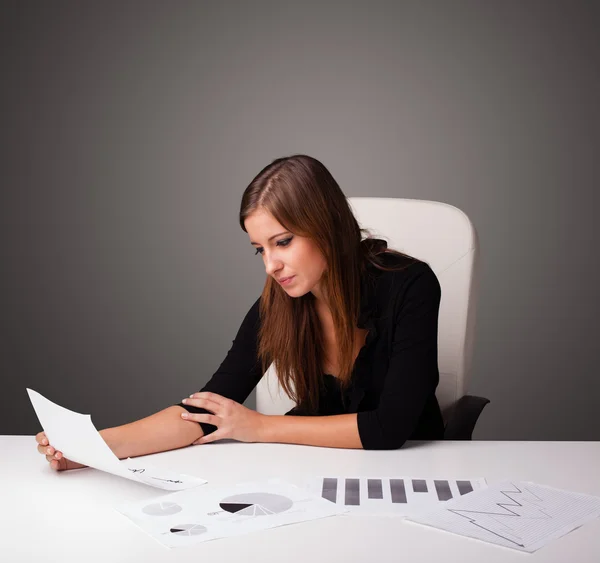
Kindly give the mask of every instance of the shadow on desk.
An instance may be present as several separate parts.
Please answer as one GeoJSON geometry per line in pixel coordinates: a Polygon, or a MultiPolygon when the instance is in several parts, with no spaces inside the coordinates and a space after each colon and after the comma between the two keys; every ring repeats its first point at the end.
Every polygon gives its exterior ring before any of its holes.
{"type": "MultiPolygon", "coordinates": [[[[417,440],[415,441],[408,441],[399,449],[402,450],[411,449],[425,446],[430,445],[433,441],[421,440],[417,440]]],[[[240,442],[236,440],[230,439],[222,439],[202,445],[202,447],[209,446],[213,446],[229,444],[245,444],[252,445],[252,442],[240,442]]],[[[324,446],[317,446],[299,445],[299,447],[303,447],[310,448],[314,447],[317,448],[324,448],[324,446]]],[[[278,443],[278,442],[273,444],[287,445],[291,444],[282,443],[278,443]]],[[[330,449],[344,449],[342,448],[327,448],[330,449]]],[[[259,444],[262,442],[254,442],[259,444]]]]}

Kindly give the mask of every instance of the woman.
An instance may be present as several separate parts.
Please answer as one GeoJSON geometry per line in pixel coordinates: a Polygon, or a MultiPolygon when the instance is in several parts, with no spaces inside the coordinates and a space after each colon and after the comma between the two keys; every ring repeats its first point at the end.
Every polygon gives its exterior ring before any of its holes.
{"type": "MultiPolygon", "coordinates": [[[[303,154],[275,160],[259,173],[243,193],[239,222],[263,261],[268,276],[261,296],[249,310],[223,363],[202,391],[171,407],[133,423],[99,432],[118,458],[133,457],[226,438],[250,442],[279,442],[342,448],[386,449],[399,448],[407,439],[442,439],[443,423],[435,392],[439,379],[437,363],[437,328],[440,293],[439,281],[427,264],[389,249],[383,240],[368,238],[361,240],[361,232],[342,190],[322,163],[303,154]],[[298,406],[284,416],[265,416],[241,405],[273,361],[281,385],[298,406]]],[[[45,455],[53,470],[82,467],[62,457],[40,432],[36,437],[39,452],[45,455]]]]}

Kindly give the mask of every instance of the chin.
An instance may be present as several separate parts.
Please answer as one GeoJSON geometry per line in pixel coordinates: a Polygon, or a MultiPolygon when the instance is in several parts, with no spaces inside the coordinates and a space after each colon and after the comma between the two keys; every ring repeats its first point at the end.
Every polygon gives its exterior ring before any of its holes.
{"type": "Polygon", "coordinates": [[[298,298],[303,296],[309,292],[309,291],[311,291],[304,288],[293,287],[295,288],[284,289],[284,290],[287,294],[289,296],[293,298],[298,298]]]}
{"type": "Polygon", "coordinates": [[[290,297],[295,298],[301,297],[305,293],[301,293],[296,290],[290,289],[291,290],[286,290],[284,289],[285,293],[290,297]]]}

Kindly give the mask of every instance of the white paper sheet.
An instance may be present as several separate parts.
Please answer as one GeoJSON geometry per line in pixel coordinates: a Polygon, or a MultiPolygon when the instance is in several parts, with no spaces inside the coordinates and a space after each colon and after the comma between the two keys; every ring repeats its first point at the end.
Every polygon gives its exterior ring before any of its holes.
{"type": "Polygon", "coordinates": [[[442,529],[453,533],[470,537],[526,552],[534,552],[551,541],[564,535],[600,515],[600,497],[566,491],[532,483],[516,481],[512,482],[505,481],[446,503],[433,511],[419,515],[409,516],[408,520],[442,529]]]}
{"type": "Polygon", "coordinates": [[[416,514],[424,510],[434,508],[442,502],[464,495],[487,486],[484,478],[461,479],[410,477],[325,476],[313,478],[307,482],[306,487],[310,492],[347,509],[351,513],[361,513],[405,516],[409,514],[416,514]]]}
{"type": "Polygon", "coordinates": [[[308,494],[306,490],[278,479],[236,485],[215,487],[208,485],[199,489],[178,492],[153,499],[124,504],[116,509],[166,547],[179,547],[220,538],[235,536],[266,529],[340,514],[345,510],[320,498],[308,494]]]}
{"type": "Polygon", "coordinates": [[[54,403],[32,389],[26,389],[39,421],[51,445],[68,459],[109,473],[166,490],[181,490],[205,484],[205,480],[193,476],[169,472],[153,467],[143,460],[127,458],[126,460],[119,460],[108,446],[92,423],[90,415],[77,413],[54,403]]]}

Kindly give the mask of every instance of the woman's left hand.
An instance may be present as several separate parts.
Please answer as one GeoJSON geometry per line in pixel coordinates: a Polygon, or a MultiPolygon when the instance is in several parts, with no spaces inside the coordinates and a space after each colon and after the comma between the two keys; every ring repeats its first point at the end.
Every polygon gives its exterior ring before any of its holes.
{"type": "Polygon", "coordinates": [[[182,413],[182,418],[187,421],[208,423],[216,426],[217,430],[196,440],[192,445],[203,444],[227,438],[245,442],[256,442],[261,441],[265,423],[266,416],[245,407],[237,402],[214,393],[206,392],[198,392],[181,401],[187,405],[205,409],[211,412],[202,414],[182,413]]]}

